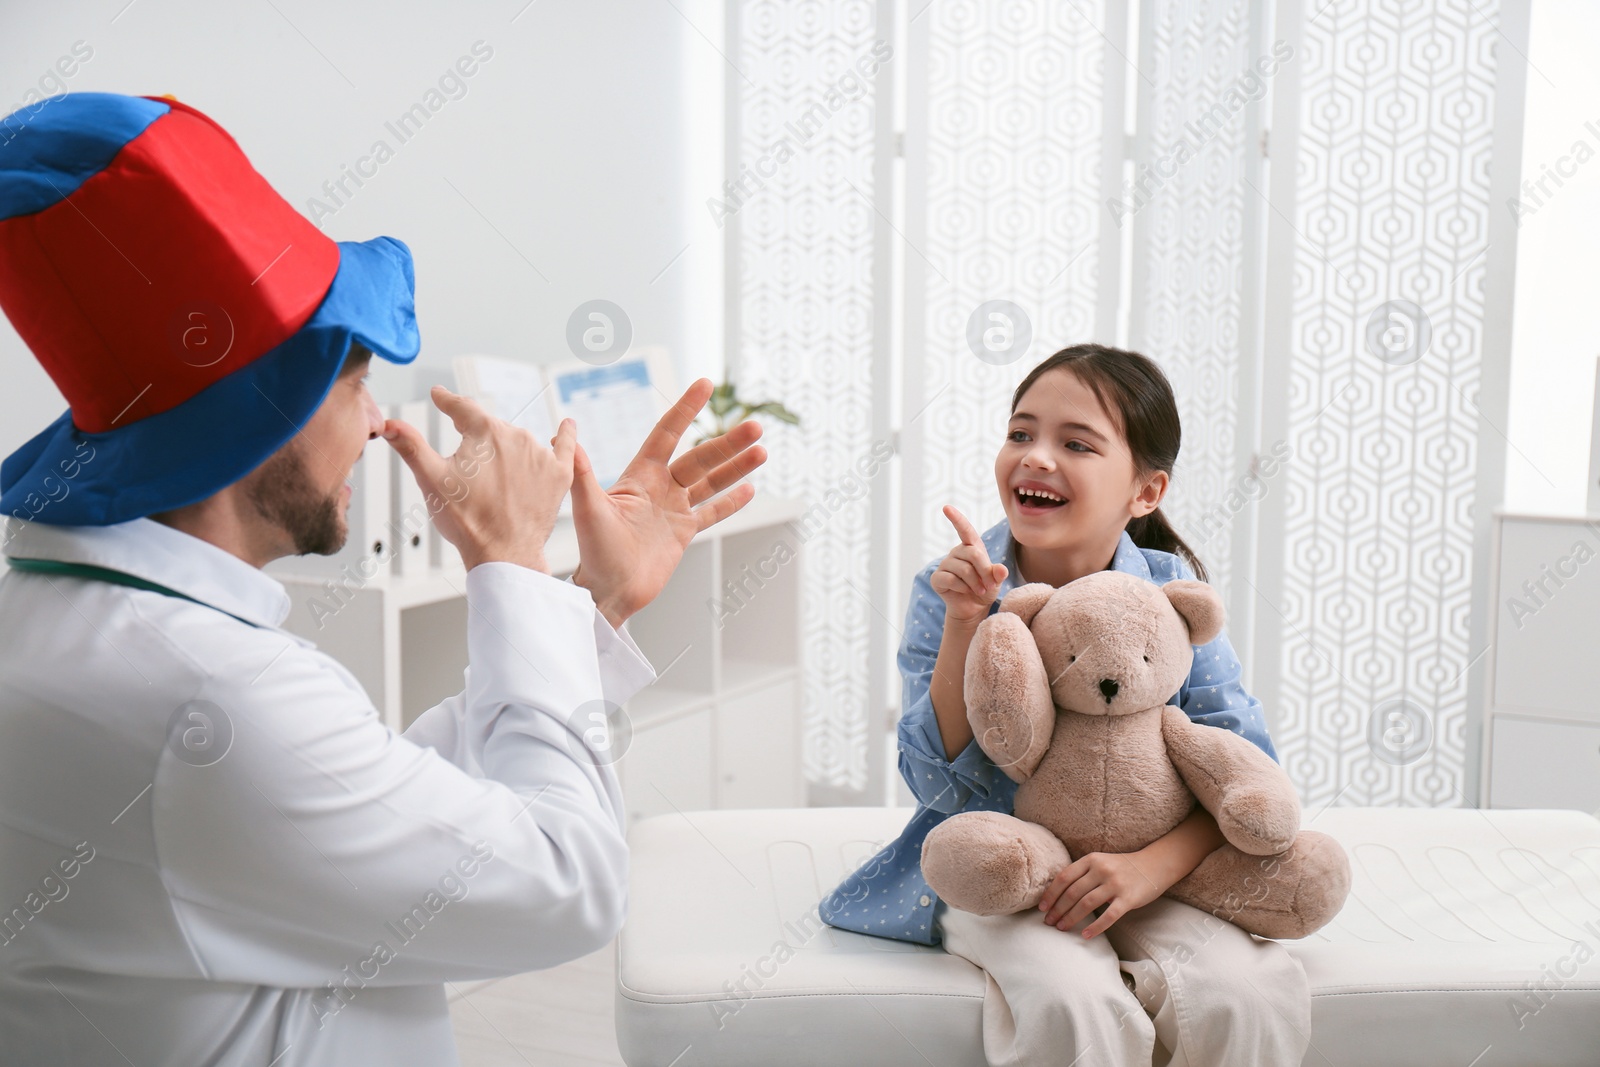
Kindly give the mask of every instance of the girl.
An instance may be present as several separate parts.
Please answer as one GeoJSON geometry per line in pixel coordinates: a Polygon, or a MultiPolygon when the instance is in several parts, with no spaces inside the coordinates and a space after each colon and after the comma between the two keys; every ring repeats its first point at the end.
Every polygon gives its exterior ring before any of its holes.
{"type": "MultiPolygon", "coordinates": [[[[964,660],[978,625],[1012,588],[1034,581],[1058,586],[1099,569],[1122,570],[1159,583],[1205,575],[1203,566],[1158,510],[1179,451],[1180,425],[1171,387],[1157,365],[1138,353],[1088,343],[1064,349],[1038,365],[1018,386],[994,471],[1006,518],[981,536],[955,507],[943,509],[962,542],[916,576],[898,660],[904,679],[899,769],[921,805],[899,839],[866,863],[821,903],[822,918],[840,928],[943,946],[986,971],[982,1040],[990,1065],[1295,1065],[1307,1049],[1310,1027],[1309,985],[1299,964],[1282,946],[1161,895],[1224,841],[1213,818],[1200,806],[1170,832],[1137,853],[1080,855],[1054,878],[1037,910],[986,918],[942,905],[920,874],[920,848],[929,830],[954,812],[976,810],[1012,811],[1016,786],[974,743],[963,700],[964,660]]],[[[1194,721],[1234,730],[1275,758],[1260,703],[1240,685],[1240,665],[1225,633],[1197,651],[1189,680],[1172,699],[1194,721]]]]}

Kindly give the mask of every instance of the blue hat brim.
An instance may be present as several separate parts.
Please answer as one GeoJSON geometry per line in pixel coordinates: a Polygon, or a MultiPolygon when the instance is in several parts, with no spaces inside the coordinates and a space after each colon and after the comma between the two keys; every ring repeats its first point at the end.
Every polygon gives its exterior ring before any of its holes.
{"type": "Polygon", "coordinates": [[[0,463],[0,515],[55,525],[111,525],[187,505],[206,498],[250,473],[306,424],[332,388],[354,339],[390,363],[412,363],[421,348],[414,310],[414,270],[409,248],[396,238],[380,237],[364,242],[339,242],[340,265],[317,311],[292,337],[174,408],[104,433],[86,433],[73,426],[70,410],[0,463]]]}

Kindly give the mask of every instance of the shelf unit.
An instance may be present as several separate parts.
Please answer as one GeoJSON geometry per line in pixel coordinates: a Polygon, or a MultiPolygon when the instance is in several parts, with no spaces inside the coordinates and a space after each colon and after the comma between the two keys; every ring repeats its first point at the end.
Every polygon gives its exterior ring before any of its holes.
{"type": "Polygon", "coordinates": [[[1600,814],[1600,702],[1600,659],[1594,652],[1600,641],[1600,516],[1560,516],[1496,513],[1493,520],[1491,605],[1482,752],[1480,805],[1485,807],[1571,808],[1600,814]]]}
{"type": "MultiPolygon", "coordinates": [[[[657,671],[658,680],[625,705],[632,740],[617,764],[630,820],[679,811],[740,807],[790,807],[805,803],[800,754],[802,552],[790,524],[802,514],[797,501],[760,495],[738,512],[695,538],[660,596],[626,623],[628,630],[657,671]]],[[[465,571],[459,567],[434,567],[419,575],[380,575],[335,600],[325,574],[296,573],[292,557],[269,565],[267,570],[287,587],[293,606],[284,628],[308,638],[352,670],[392,729],[402,732],[421,712],[461,690],[467,661],[465,571]]],[[[570,518],[560,520],[545,549],[553,576],[566,578],[578,564],[577,540],[570,518]]]]}

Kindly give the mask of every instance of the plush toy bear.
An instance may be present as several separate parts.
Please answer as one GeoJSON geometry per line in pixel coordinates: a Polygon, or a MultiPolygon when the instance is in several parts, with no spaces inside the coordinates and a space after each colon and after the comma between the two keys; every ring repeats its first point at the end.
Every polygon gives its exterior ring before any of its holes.
{"type": "Polygon", "coordinates": [[[1050,880],[1075,857],[1091,852],[1132,853],[1167,833],[1188,815],[1197,799],[1214,817],[1226,841],[1165,894],[1265,937],[1294,939],[1318,930],[1341,909],[1351,884],[1348,860],[1336,840],[1300,827],[1301,811],[1294,788],[1281,768],[1256,746],[1231,730],[1195,723],[1168,701],[1190,674],[1195,646],[1211,642],[1223,629],[1223,605],[1215,591],[1203,582],[1174,579],[1163,586],[1108,569],[1057,587],[1034,583],[1014,589],[979,627],[966,659],[964,694],[970,723],[980,748],[1016,783],[1015,815],[968,811],[943,821],[926,836],[920,861],[928,883],[952,907],[983,915],[1008,914],[1037,906],[1050,880]]]}

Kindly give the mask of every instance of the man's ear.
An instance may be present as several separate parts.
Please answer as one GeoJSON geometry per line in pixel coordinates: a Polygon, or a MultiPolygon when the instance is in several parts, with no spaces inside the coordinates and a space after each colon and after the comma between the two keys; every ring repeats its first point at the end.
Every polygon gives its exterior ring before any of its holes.
{"type": "Polygon", "coordinates": [[[1225,611],[1221,596],[1207,583],[1186,579],[1175,579],[1164,584],[1161,588],[1187,625],[1192,645],[1205,645],[1222,633],[1225,611]]]}
{"type": "Polygon", "coordinates": [[[1015,588],[1002,599],[1000,606],[1001,611],[1017,614],[1025,624],[1031,626],[1034,617],[1055,592],[1055,588],[1046,583],[1031,583],[1015,588]]]}

